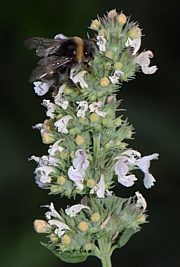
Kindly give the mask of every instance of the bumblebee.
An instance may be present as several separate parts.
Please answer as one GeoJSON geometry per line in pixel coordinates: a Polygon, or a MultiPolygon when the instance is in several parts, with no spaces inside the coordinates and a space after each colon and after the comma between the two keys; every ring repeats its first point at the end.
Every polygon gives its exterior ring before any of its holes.
{"type": "Polygon", "coordinates": [[[61,34],[57,34],[54,39],[50,39],[41,37],[37,37],[27,38],[25,41],[25,45],[29,47],[29,49],[36,49],[36,55],[41,58],[38,62],[36,67],[33,72],[30,79],[31,82],[37,81],[48,82],[50,81],[56,92],[63,79],[70,79],[70,74],[71,68],[77,65],[81,65],[86,64],[93,59],[95,48],[93,41],[89,39],[83,39],[79,37],[71,37],[69,38],[61,34]]]}

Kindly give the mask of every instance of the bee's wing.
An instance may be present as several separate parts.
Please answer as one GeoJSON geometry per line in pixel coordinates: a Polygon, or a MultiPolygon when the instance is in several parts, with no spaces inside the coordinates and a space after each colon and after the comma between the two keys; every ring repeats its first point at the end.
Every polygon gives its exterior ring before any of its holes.
{"type": "Polygon", "coordinates": [[[65,41],[67,39],[51,39],[40,37],[30,37],[32,38],[27,38],[24,42],[26,46],[30,49],[36,49],[36,52],[37,56],[42,57],[44,57],[55,53],[61,46],[65,41]]]}
{"type": "Polygon", "coordinates": [[[34,70],[31,76],[30,81],[31,82],[37,80],[47,79],[51,79],[52,78],[54,73],[57,69],[61,70],[63,68],[67,67],[68,65],[69,64],[73,62],[74,58],[62,57],[52,56],[48,56],[50,57],[45,57],[39,60],[38,65],[34,70]]]}

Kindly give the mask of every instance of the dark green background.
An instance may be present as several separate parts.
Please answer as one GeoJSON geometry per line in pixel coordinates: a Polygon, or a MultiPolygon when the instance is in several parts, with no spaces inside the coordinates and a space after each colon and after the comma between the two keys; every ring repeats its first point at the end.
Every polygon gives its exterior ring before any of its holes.
{"type": "MultiPolygon", "coordinates": [[[[37,1],[3,1],[0,6],[0,30],[1,102],[0,122],[1,176],[1,200],[0,213],[1,217],[0,250],[0,267],[50,267],[71,266],[59,261],[49,252],[39,244],[40,237],[33,230],[32,223],[35,218],[43,218],[43,211],[39,206],[53,201],[59,206],[65,206],[67,202],[56,197],[47,195],[47,191],[40,190],[33,181],[34,164],[26,161],[31,154],[40,155],[47,152],[47,147],[42,144],[38,131],[33,131],[31,125],[44,120],[45,116],[44,110],[40,103],[42,99],[36,96],[27,80],[36,63],[36,57],[23,46],[23,39],[28,36],[37,36],[52,37],[57,33],[63,33],[69,36],[77,35],[86,37],[87,27],[96,14],[100,15],[112,8],[122,9],[127,15],[132,15],[132,20],[138,20],[146,35],[143,39],[142,49],[152,49],[155,55],[153,63],[159,65],[159,70],[155,75],[149,76],[138,74],[137,79],[124,85],[118,96],[124,99],[122,106],[127,109],[126,115],[134,126],[136,130],[136,137],[132,144],[134,148],[146,154],[156,152],[160,153],[160,160],[152,163],[151,169],[157,180],[156,186],[150,190],[145,190],[139,182],[134,188],[125,190],[120,186],[116,189],[117,194],[126,196],[138,190],[144,194],[148,201],[149,219],[151,223],[143,226],[143,230],[131,239],[128,245],[113,254],[113,266],[132,267],[161,267],[180,267],[179,241],[180,237],[179,226],[180,213],[179,188],[179,153],[180,149],[179,118],[179,72],[180,66],[179,57],[180,53],[179,42],[179,7],[176,1],[129,1],[101,0],[37,1]]],[[[100,266],[99,261],[90,257],[87,262],[78,266],[100,266]]]]}

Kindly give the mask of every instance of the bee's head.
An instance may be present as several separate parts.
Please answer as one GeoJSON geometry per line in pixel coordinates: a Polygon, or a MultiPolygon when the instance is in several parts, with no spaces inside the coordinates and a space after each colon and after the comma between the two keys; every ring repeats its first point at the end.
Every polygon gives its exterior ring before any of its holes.
{"type": "Polygon", "coordinates": [[[93,41],[91,40],[84,40],[84,51],[85,61],[88,61],[94,58],[95,49],[95,45],[93,41]]]}

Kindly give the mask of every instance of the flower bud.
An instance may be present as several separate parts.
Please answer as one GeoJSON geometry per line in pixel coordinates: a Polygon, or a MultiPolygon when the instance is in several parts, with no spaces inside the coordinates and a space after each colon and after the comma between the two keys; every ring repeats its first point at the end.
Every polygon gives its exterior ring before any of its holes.
{"type": "Polygon", "coordinates": [[[118,21],[121,26],[122,26],[126,23],[127,19],[128,18],[124,15],[126,14],[123,14],[121,11],[121,13],[117,18],[118,21]]]}
{"type": "Polygon", "coordinates": [[[121,70],[123,65],[122,64],[121,62],[115,62],[114,67],[115,70],[121,70]]]}
{"type": "Polygon", "coordinates": [[[86,119],[85,117],[80,117],[79,120],[80,123],[84,123],[86,119]]]}
{"type": "Polygon", "coordinates": [[[92,179],[88,179],[87,182],[87,187],[92,188],[95,186],[96,182],[92,179]]]}
{"type": "Polygon", "coordinates": [[[129,32],[128,35],[131,39],[135,39],[141,36],[141,29],[137,27],[136,28],[132,28],[129,32]]]}
{"type": "Polygon", "coordinates": [[[53,127],[53,123],[52,119],[46,119],[43,124],[45,130],[51,130],[53,127]]]}
{"type": "Polygon", "coordinates": [[[110,82],[108,78],[107,77],[103,77],[100,81],[100,84],[103,88],[104,87],[108,86],[110,82]]]}
{"type": "Polygon", "coordinates": [[[66,182],[66,178],[63,176],[59,176],[57,179],[57,183],[61,185],[64,185],[66,182]]]}
{"type": "Polygon", "coordinates": [[[50,144],[54,142],[55,140],[53,134],[47,131],[43,131],[42,134],[42,142],[45,144],[50,144]]]}
{"type": "Polygon", "coordinates": [[[114,10],[110,10],[108,13],[108,18],[112,19],[117,16],[117,12],[116,9],[112,9],[114,10]]]}
{"type": "Polygon", "coordinates": [[[52,233],[50,236],[51,243],[52,241],[53,243],[58,241],[58,236],[56,236],[56,235],[52,233]]]}
{"type": "Polygon", "coordinates": [[[85,138],[83,136],[79,135],[77,135],[75,141],[77,145],[81,145],[84,144],[85,140],[85,138]]]}
{"type": "Polygon", "coordinates": [[[66,234],[62,236],[61,239],[63,245],[69,245],[71,242],[71,237],[68,235],[66,234]]]}
{"type": "Polygon", "coordinates": [[[34,221],[34,228],[37,233],[47,233],[49,229],[49,225],[46,221],[37,219],[34,221]]]}
{"type": "Polygon", "coordinates": [[[91,122],[97,122],[99,119],[99,115],[96,113],[92,113],[89,117],[91,122]]]}
{"type": "Polygon", "coordinates": [[[68,87],[65,87],[64,92],[64,94],[69,95],[73,94],[74,93],[74,89],[70,87],[66,86],[68,87]]]}
{"type": "Polygon", "coordinates": [[[98,33],[99,36],[101,36],[105,37],[105,33],[106,33],[105,29],[100,29],[98,33]]]}
{"type": "Polygon", "coordinates": [[[101,24],[99,20],[96,19],[92,21],[90,27],[92,30],[98,30],[101,24]]]}
{"type": "Polygon", "coordinates": [[[85,232],[87,231],[89,227],[87,222],[83,221],[81,221],[78,226],[78,229],[79,227],[80,231],[85,232]]]}
{"type": "Polygon", "coordinates": [[[119,127],[122,123],[122,119],[119,117],[115,119],[115,126],[119,127]]]}
{"type": "Polygon", "coordinates": [[[94,222],[98,222],[100,219],[101,218],[99,213],[97,212],[91,215],[91,221],[94,222]]]}

